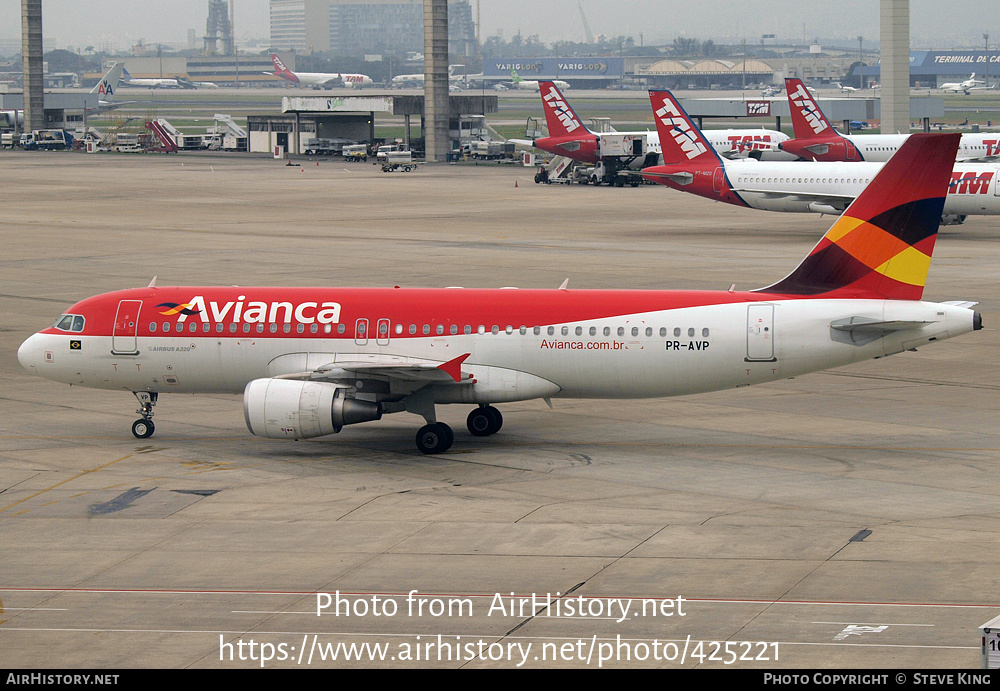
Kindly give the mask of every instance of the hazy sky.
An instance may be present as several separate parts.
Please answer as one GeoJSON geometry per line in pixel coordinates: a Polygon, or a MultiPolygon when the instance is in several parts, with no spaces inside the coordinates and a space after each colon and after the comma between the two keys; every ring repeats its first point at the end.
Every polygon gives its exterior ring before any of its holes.
{"type": "MultiPolygon", "coordinates": [[[[772,33],[785,40],[841,39],[855,41],[858,34],[873,42],[878,38],[879,0],[702,0],[698,3],[669,0],[581,0],[593,34],[630,35],[648,45],[668,43],[678,36],[735,42],[743,38],[757,44],[762,34],[772,33]]],[[[184,43],[191,28],[204,35],[207,17],[207,0],[59,0],[43,0],[43,30],[47,40],[61,47],[109,46],[124,50],[141,37],[147,42],[184,43]]],[[[991,45],[1000,43],[1000,2],[996,0],[967,0],[954,4],[933,0],[911,0],[911,33],[914,49],[983,46],[983,32],[991,33],[991,45]]],[[[545,44],[558,40],[583,41],[584,33],[577,0],[479,0],[483,38],[501,32],[506,39],[520,31],[525,36],[536,34],[545,44]]],[[[238,41],[269,36],[269,0],[235,0],[235,24],[238,41]]],[[[15,0],[0,0],[0,38],[15,39],[20,36],[20,3],[15,0]]],[[[475,16],[477,2],[471,0],[475,16]]]]}

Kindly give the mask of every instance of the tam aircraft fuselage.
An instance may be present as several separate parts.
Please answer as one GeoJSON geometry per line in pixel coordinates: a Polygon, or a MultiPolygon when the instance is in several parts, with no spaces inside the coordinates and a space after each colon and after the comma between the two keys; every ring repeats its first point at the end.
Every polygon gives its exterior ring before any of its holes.
{"type": "Polygon", "coordinates": [[[932,341],[974,330],[974,311],[954,304],[872,299],[814,299],[756,292],[534,290],[162,287],[129,290],[101,295],[78,303],[53,326],[34,335],[21,346],[17,357],[26,368],[52,380],[88,387],[147,392],[240,393],[254,379],[322,372],[326,377],[343,365],[359,397],[389,403],[410,393],[398,379],[366,378],[364,367],[400,368],[451,361],[460,356],[461,374],[433,386],[434,403],[491,403],[553,397],[634,398],[681,395],[760,383],[891,354],[932,341]],[[830,326],[853,319],[900,320],[921,326],[887,333],[863,343],[830,326]]]}
{"type": "MultiPolygon", "coordinates": [[[[885,164],[870,162],[769,162],[748,160],[726,161],[724,166],[704,167],[675,164],[646,169],[643,174],[664,185],[719,201],[762,210],[789,212],[838,214],[861,192],[885,164]]],[[[952,183],[945,201],[943,215],[947,219],[975,215],[1000,215],[1000,167],[996,164],[970,163],[955,163],[952,174],[952,183]]]]}
{"type": "MultiPolygon", "coordinates": [[[[846,135],[833,132],[828,140],[812,142],[808,139],[792,139],[778,143],[778,148],[811,161],[852,161],[885,162],[895,153],[910,134],[856,134],[846,135]]],[[[961,161],[992,158],[1000,156],[1000,133],[963,133],[956,158],[961,161]]]]}

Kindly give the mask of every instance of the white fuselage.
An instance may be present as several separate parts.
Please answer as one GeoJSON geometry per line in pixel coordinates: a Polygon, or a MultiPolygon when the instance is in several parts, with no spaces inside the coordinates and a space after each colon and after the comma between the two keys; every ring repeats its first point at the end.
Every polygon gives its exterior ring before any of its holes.
{"type": "MultiPolygon", "coordinates": [[[[798,157],[778,149],[777,144],[790,138],[782,132],[762,129],[718,129],[716,130],[703,130],[702,134],[719,154],[728,159],[755,158],[765,161],[796,161],[798,157]]],[[[662,150],[658,132],[654,129],[642,131],[617,131],[612,134],[641,136],[646,138],[648,152],[660,154],[662,150]]],[[[598,137],[604,133],[597,133],[598,137]]]]}
{"type": "MultiPolygon", "coordinates": [[[[864,161],[875,162],[886,162],[908,138],[909,134],[852,134],[842,136],[854,144],[864,161]]],[[[1000,156],[1000,133],[966,133],[962,135],[956,159],[961,161],[968,160],[984,159],[1000,156]]]]}
{"type": "MultiPolygon", "coordinates": [[[[395,323],[377,338],[336,337],[336,324],[329,335],[286,337],[266,323],[216,332],[212,325],[195,320],[181,324],[182,331],[138,337],[129,354],[114,353],[113,337],[39,333],[26,340],[17,353],[22,365],[48,379],[81,386],[119,390],[190,393],[240,393],[251,380],[292,375],[364,360],[410,364],[442,361],[469,352],[461,368],[475,379],[466,385],[433,385],[435,403],[495,403],[544,397],[635,398],[671,396],[718,390],[771,381],[888,355],[974,330],[974,312],[964,306],[926,302],[847,299],[760,299],[751,293],[733,295],[735,301],[545,326],[473,325],[469,334],[398,337],[395,323]],[[853,318],[908,322],[912,326],[861,341],[830,326],[853,318]]],[[[373,387],[372,398],[381,394],[373,387]]]]}
{"type": "Polygon", "coordinates": [[[350,88],[371,85],[373,82],[370,77],[361,74],[339,73],[314,73],[296,72],[294,74],[299,83],[307,86],[324,87],[331,84],[342,83],[344,87],[350,88]]]}
{"type": "MultiPolygon", "coordinates": [[[[848,202],[858,196],[882,167],[884,163],[852,162],[773,163],[748,160],[726,163],[725,170],[731,188],[752,208],[772,211],[838,213],[830,209],[828,200],[839,198],[848,202]]],[[[946,198],[943,212],[944,216],[991,215],[1000,214],[1000,164],[956,163],[953,176],[960,175],[961,179],[953,183],[946,198]]]]}

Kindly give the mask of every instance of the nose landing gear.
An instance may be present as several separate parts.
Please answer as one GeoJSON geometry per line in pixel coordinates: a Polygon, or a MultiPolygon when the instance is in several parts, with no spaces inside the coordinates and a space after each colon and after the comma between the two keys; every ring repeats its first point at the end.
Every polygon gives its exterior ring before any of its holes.
{"type": "Polygon", "coordinates": [[[139,402],[140,407],[136,412],[142,416],[132,424],[132,433],[136,438],[145,439],[151,437],[155,431],[155,427],[152,421],[153,414],[153,408],[157,402],[158,393],[154,392],[139,391],[133,393],[139,402]]]}

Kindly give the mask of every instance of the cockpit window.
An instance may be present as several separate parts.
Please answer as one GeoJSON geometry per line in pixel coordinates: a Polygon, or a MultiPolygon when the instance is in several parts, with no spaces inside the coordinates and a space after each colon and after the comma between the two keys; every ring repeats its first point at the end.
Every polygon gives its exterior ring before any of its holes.
{"type": "Polygon", "coordinates": [[[85,320],[83,316],[77,315],[68,315],[61,315],[60,317],[53,326],[58,329],[65,331],[76,332],[83,332],[85,320]]]}

